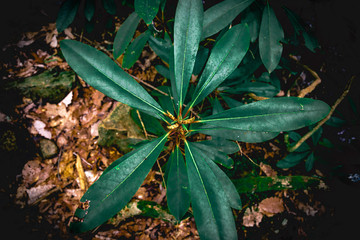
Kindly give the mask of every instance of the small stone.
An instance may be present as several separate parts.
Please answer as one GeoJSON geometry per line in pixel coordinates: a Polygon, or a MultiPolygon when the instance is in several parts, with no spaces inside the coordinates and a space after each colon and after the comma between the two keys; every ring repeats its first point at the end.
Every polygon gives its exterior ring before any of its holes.
{"type": "Polygon", "coordinates": [[[44,139],[40,140],[40,147],[41,153],[44,159],[48,159],[54,157],[58,152],[58,148],[56,144],[52,141],[47,139],[44,139]]]}

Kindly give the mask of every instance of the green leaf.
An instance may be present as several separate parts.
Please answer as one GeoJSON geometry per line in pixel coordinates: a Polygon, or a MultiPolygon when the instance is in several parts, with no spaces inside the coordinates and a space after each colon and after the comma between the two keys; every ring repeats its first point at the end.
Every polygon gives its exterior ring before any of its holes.
{"type": "Polygon", "coordinates": [[[71,224],[71,230],[78,232],[84,232],[93,229],[106,221],[123,208],[133,196],[141,185],[155,162],[158,156],[162,150],[167,139],[168,135],[165,135],[160,138],[148,143],[137,149],[136,153],[130,153],[125,155],[111,165],[111,169],[101,175],[101,176],[88,190],[81,199],[80,201],[88,203],[89,207],[86,209],[76,209],[75,216],[82,220],[71,224]]]}
{"type": "Polygon", "coordinates": [[[319,47],[319,45],[315,37],[307,31],[302,21],[299,16],[289,9],[285,7],[284,8],[286,13],[289,19],[292,24],[295,31],[295,35],[300,35],[301,33],[303,37],[305,42],[305,45],[310,51],[315,52],[315,49],[319,47]]]}
{"type": "Polygon", "coordinates": [[[193,74],[197,76],[197,74],[198,76],[204,67],[209,55],[209,49],[204,47],[200,45],[198,50],[196,58],[194,67],[193,74]]]}
{"type": "Polygon", "coordinates": [[[322,139],[323,140],[319,141],[319,145],[321,145],[328,148],[332,148],[334,147],[334,143],[333,145],[330,140],[326,138],[322,138],[322,139]]]}
{"type": "Polygon", "coordinates": [[[204,13],[204,21],[203,25],[202,40],[218,32],[222,29],[231,23],[235,18],[238,15],[251,4],[255,0],[226,0],[219,3],[208,9],[204,13]]]}
{"type": "MultiPolygon", "coordinates": [[[[292,131],[288,133],[290,139],[291,139],[295,142],[291,144],[289,144],[291,145],[287,147],[290,148],[290,147],[295,145],[301,138],[301,135],[293,131],[292,131]]],[[[305,142],[304,142],[293,152],[303,152],[311,150],[310,146],[305,142]]]]}
{"type": "Polygon", "coordinates": [[[115,0],[102,0],[103,6],[104,8],[109,14],[114,15],[116,12],[116,5],[114,1],[115,0]]]}
{"type": "Polygon", "coordinates": [[[226,94],[220,94],[221,98],[225,101],[229,108],[232,108],[244,105],[244,103],[240,101],[234,99],[225,95],[226,94]]]}
{"type": "Polygon", "coordinates": [[[222,138],[231,140],[251,143],[255,143],[267,141],[272,139],[276,137],[279,133],[280,132],[271,132],[251,131],[237,130],[223,127],[219,127],[213,126],[209,124],[204,124],[206,125],[200,126],[201,127],[191,129],[191,130],[200,132],[201,133],[222,138]]]}
{"type": "Polygon", "coordinates": [[[125,52],[124,55],[122,66],[125,68],[131,68],[133,65],[138,59],[139,58],[146,43],[150,37],[151,33],[149,30],[147,30],[136,38],[128,47],[125,52]]]}
{"type": "Polygon", "coordinates": [[[73,40],[64,40],[60,42],[61,49],[65,58],[68,63],[80,77],[93,87],[113,99],[145,112],[157,118],[162,119],[160,113],[164,115],[164,112],[158,104],[147,92],[144,88],[118,66],[105,54],[87,45],[73,40]]]}
{"type": "Polygon", "coordinates": [[[212,153],[211,149],[207,148],[208,149],[204,149],[196,148],[200,145],[194,145],[197,143],[189,143],[190,146],[197,149],[210,168],[217,178],[223,189],[224,190],[230,205],[233,208],[239,210],[242,208],[242,205],[240,197],[233,183],[232,182],[224,172],[212,161],[210,161],[212,153]]]}
{"type": "Polygon", "coordinates": [[[261,82],[248,82],[246,83],[240,84],[239,86],[235,88],[230,91],[228,91],[229,93],[236,92],[238,93],[241,92],[253,93],[257,95],[257,96],[266,97],[273,97],[277,95],[280,91],[280,89],[270,84],[265,83],[261,82]]]}
{"type": "Polygon", "coordinates": [[[322,135],[323,131],[322,127],[321,127],[311,135],[313,144],[315,146],[317,145],[322,135]]]}
{"type": "Polygon", "coordinates": [[[210,167],[202,155],[187,142],[185,142],[185,155],[191,195],[191,202],[197,228],[201,239],[206,240],[213,240],[222,239],[227,240],[238,239],[233,214],[228,202],[227,197],[220,183],[210,167]]]}
{"type": "Polygon", "coordinates": [[[253,194],[254,192],[275,191],[289,189],[297,190],[298,189],[307,189],[311,187],[315,187],[320,188],[322,182],[319,178],[303,176],[279,176],[271,177],[260,176],[256,177],[248,177],[237,179],[232,180],[237,189],[238,193],[248,193],[253,194]]]}
{"type": "Polygon", "coordinates": [[[272,8],[267,4],[263,12],[262,18],[259,35],[259,49],[261,58],[264,65],[270,74],[277,66],[280,61],[281,55],[282,55],[283,47],[280,41],[283,41],[284,37],[284,33],[282,28],[276,17],[274,12],[272,8]]]}
{"type": "MultiPolygon", "coordinates": [[[[166,86],[160,86],[158,89],[164,92],[169,94],[168,96],[161,94],[157,92],[152,92],[155,94],[152,94],[157,96],[158,102],[162,108],[166,111],[169,111],[173,116],[175,113],[175,108],[173,100],[170,95],[171,92],[170,87],[166,86]]],[[[167,119],[171,122],[172,120],[169,118],[167,119]]]]}
{"type": "Polygon", "coordinates": [[[305,161],[305,167],[306,171],[308,171],[309,172],[313,167],[315,159],[314,153],[312,152],[307,158],[305,161]]]}
{"type": "Polygon", "coordinates": [[[138,126],[142,129],[142,127],[141,120],[143,123],[145,128],[147,132],[149,132],[158,136],[163,134],[166,133],[166,132],[159,121],[159,120],[145,113],[139,112],[140,113],[141,121],[140,121],[139,117],[136,110],[135,109],[131,109],[131,116],[132,118],[138,126]]]}
{"type": "Polygon", "coordinates": [[[205,147],[205,149],[211,149],[211,148],[215,149],[220,152],[222,152],[226,154],[232,154],[238,151],[239,151],[239,149],[236,143],[232,141],[224,140],[226,139],[216,138],[211,139],[213,140],[209,140],[198,142],[197,142],[205,147]]]}
{"type": "Polygon", "coordinates": [[[342,127],[346,124],[346,120],[344,120],[340,118],[332,116],[325,124],[333,127],[342,127]]]}
{"type": "Polygon", "coordinates": [[[179,107],[181,107],[184,102],[189,83],[193,70],[202,32],[203,12],[202,0],[180,0],[178,3],[175,16],[174,31],[174,63],[175,85],[179,101],[179,107]]]}
{"type": "Polygon", "coordinates": [[[257,7],[255,10],[248,8],[246,11],[245,15],[241,23],[247,23],[249,28],[251,42],[255,42],[258,37],[259,33],[260,25],[261,13],[257,7]]]}
{"type": "Polygon", "coordinates": [[[58,32],[60,33],[68,27],[73,21],[77,13],[80,2],[79,0],[68,0],[64,2],[59,11],[56,21],[56,27],[58,32]]]}
{"type": "Polygon", "coordinates": [[[89,23],[92,19],[94,15],[95,9],[95,0],[86,0],[85,4],[84,13],[85,16],[88,22],[89,20],[89,23]]]}
{"type": "Polygon", "coordinates": [[[155,68],[159,74],[163,76],[164,78],[169,79],[170,79],[170,72],[169,68],[165,67],[167,66],[161,65],[155,65],[155,68]]]}
{"type": "Polygon", "coordinates": [[[205,151],[207,154],[208,152],[207,157],[213,161],[216,162],[229,169],[233,167],[234,163],[233,159],[229,157],[226,153],[220,151],[219,152],[217,148],[210,147],[205,143],[206,144],[202,143],[207,141],[202,141],[204,142],[197,142],[190,144],[194,147],[195,147],[201,151],[205,151]]]}
{"type": "Polygon", "coordinates": [[[136,12],[131,13],[128,17],[120,27],[116,34],[114,41],[113,47],[113,51],[114,59],[116,59],[124,52],[126,48],[129,44],[133,36],[140,21],[140,17],[138,16],[136,12]]]}
{"type": "Polygon", "coordinates": [[[166,0],[161,0],[160,4],[160,8],[163,13],[165,8],[166,2],[166,0]]]}
{"type": "Polygon", "coordinates": [[[311,34],[307,32],[303,32],[303,37],[305,42],[305,46],[311,51],[315,53],[315,49],[320,47],[320,46],[316,38],[311,34]]]}
{"type": "Polygon", "coordinates": [[[136,13],[144,20],[146,24],[151,24],[153,19],[154,19],[157,14],[159,8],[160,2],[160,0],[135,0],[134,4],[136,13]]]}
{"type": "Polygon", "coordinates": [[[181,219],[187,211],[190,205],[190,199],[188,185],[189,185],[188,181],[188,177],[185,164],[184,159],[179,147],[177,145],[175,149],[172,153],[169,160],[171,163],[167,180],[167,201],[170,212],[174,215],[176,219],[180,221],[181,219]]]}
{"type": "Polygon", "coordinates": [[[223,37],[217,42],[211,53],[204,70],[200,78],[193,97],[190,107],[197,104],[201,101],[221,84],[236,68],[238,66],[245,55],[249,47],[250,42],[250,38],[249,31],[247,25],[241,25],[241,24],[233,27],[225,33],[223,37]]]}
{"type": "Polygon", "coordinates": [[[323,119],[330,112],[330,107],[324,102],[307,98],[284,97],[282,98],[274,98],[251,103],[227,110],[223,112],[210,116],[198,121],[201,123],[205,123],[220,127],[235,129],[246,131],[265,132],[277,132],[294,130],[311,125],[323,119]]]}
{"type": "MultiPolygon", "coordinates": [[[[251,143],[262,142],[275,138],[279,133],[271,132],[254,132],[237,130],[231,129],[221,128],[205,124],[205,125],[200,127],[199,132],[213,136],[212,137],[212,141],[202,141],[203,144],[208,142],[213,143],[213,147],[217,147],[221,151],[228,153],[226,154],[231,154],[237,152],[239,149],[237,144],[231,141],[227,141],[226,139],[251,143]],[[225,143],[227,146],[225,149],[223,146],[225,143]],[[227,144],[231,143],[231,145],[227,144]]],[[[213,113],[214,114],[224,111],[219,101],[215,98],[213,113]]]]}
{"type": "MultiPolygon", "coordinates": [[[[163,39],[161,38],[156,38],[152,36],[151,36],[149,40],[149,45],[152,50],[164,61],[169,64],[170,62],[170,53],[172,49],[172,44],[170,39],[168,38],[163,39]]],[[[167,33],[164,34],[167,35],[167,33]]]]}
{"type": "Polygon", "coordinates": [[[293,152],[289,154],[283,159],[277,162],[276,166],[280,168],[289,168],[294,166],[298,164],[304,159],[308,157],[310,153],[311,152],[308,151],[304,152],[293,152]]]}

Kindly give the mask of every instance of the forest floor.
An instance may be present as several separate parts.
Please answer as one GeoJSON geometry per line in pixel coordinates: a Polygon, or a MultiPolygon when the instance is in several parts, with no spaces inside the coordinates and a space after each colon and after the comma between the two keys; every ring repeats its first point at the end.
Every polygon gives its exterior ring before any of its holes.
{"type": "MultiPolygon", "coordinates": [[[[0,197],[1,233],[14,239],[26,238],[27,239],[199,239],[194,220],[191,215],[178,223],[168,214],[166,203],[166,190],[162,184],[162,171],[155,165],[127,208],[106,223],[91,232],[75,235],[69,231],[69,224],[84,192],[114,160],[122,156],[125,152],[113,146],[99,146],[99,127],[102,121],[108,117],[119,104],[88,85],[76,76],[74,83],[62,99],[55,102],[34,99],[16,94],[8,95],[4,93],[1,98],[0,121],[1,173],[0,197]]],[[[326,164],[316,164],[310,172],[306,172],[303,165],[295,169],[283,170],[276,168],[276,162],[285,156],[285,146],[282,138],[259,144],[241,144],[241,149],[233,155],[242,173],[236,177],[257,176],[269,177],[300,175],[315,177],[323,180],[316,187],[297,190],[287,189],[274,190],[257,193],[242,193],[243,209],[239,211],[234,211],[239,238],[244,239],[338,239],[357,234],[358,217],[360,212],[359,201],[359,185],[340,178],[334,172],[338,166],[344,171],[360,171],[357,148],[359,142],[357,138],[358,128],[356,124],[355,128],[346,127],[329,130],[331,135],[343,137],[347,141],[333,140],[334,145],[342,145],[338,150],[325,150],[321,153],[326,164]]],[[[114,34],[110,31],[104,31],[94,40],[83,36],[81,29],[71,28],[60,34],[56,31],[54,21],[54,4],[43,12],[45,17],[41,18],[28,29],[23,24],[21,28],[11,30],[11,35],[1,47],[1,81],[8,82],[21,80],[49,71],[57,74],[72,71],[60,54],[59,41],[65,38],[79,40],[102,50],[113,42],[114,34]]],[[[147,46],[132,69],[128,70],[130,74],[152,86],[160,86],[164,80],[155,70],[154,65],[159,59],[147,46]]],[[[327,90],[322,85],[312,96],[321,98],[327,90]]],[[[330,106],[341,93],[342,89],[338,90],[335,95],[325,100],[330,106]]],[[[122,129],[122,138],[131,137],[132,129],[122,129]]],[[[121,20],[115,18],[114,25],[119,26],[121,20]]],[[[294,91],[298,91],[302,86],[297,86],[294,91]]],[[[320,71],[320,63],[315,70],[320,71]]]]}

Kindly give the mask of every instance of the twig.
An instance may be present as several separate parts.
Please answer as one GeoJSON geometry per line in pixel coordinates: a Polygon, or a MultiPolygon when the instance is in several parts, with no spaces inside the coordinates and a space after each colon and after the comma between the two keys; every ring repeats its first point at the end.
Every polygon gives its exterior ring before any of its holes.
{"type": "Polygon", "coordinates": [[[321,83],[321,79],[317,73],[309,67],[308,66],[301,63],[292,55],[290,55],[290,58],[296,61],[297,64],[301,66],[311,74],[315,79],[309,86],[301,90],[298,96],[298,97],[302,98],[306,96],[308,94],[312,92],[316,87],[318,85],[321,83]]]}
{"type": "Polygon", "coordinates": [[[257,101],[269,99],[270,98],[258,96],[257,95],[253,93],[250,93],[246,95],[253,99],[257,101]]]}
{"type": "Polygon", "coordinates": [[[259,167],[260,167],[260,165],[254,162],[247,154],[243,152],[240,145],[238,141],[236,141],[237,144],[240,152],[241,154],[242,155],[243,155],[255,165],[259,167]]]}
{"type": "Polygon", "coordinates": [[[141,117],[139,110],[136,110],[136,112],[142,126],[145,136],[146,139],[148,139],[148,135],[144,124],[141,117]]]}
{"type": "Polygon", "coordinates": [[[317,124],[313,129],[306,134],[293,146],[288,149],[289,152],[293,152],[294,151],[301,146],[302,143],[306,141],[309,137],[311,137],[313,133],[317,131],[327,120],[329,120],[332,115],[337,107],[345,97],[348,93],[350,89],[352,83],[355,77],[356,76],[352,76],[346,85],[345,89],[340,97],[339,97],[331,108],[331,109],[328,115],[323,119],[319,122],[317,124]]]}
{"type": "Polygon", "coordinates": [[[164,177],[164,173],[163,173],[159,162],[159,158],[158,157],[156,161],[161,175],[164,185],[165,192],[167,190],[166,187],[166,182],[164,177]]]}

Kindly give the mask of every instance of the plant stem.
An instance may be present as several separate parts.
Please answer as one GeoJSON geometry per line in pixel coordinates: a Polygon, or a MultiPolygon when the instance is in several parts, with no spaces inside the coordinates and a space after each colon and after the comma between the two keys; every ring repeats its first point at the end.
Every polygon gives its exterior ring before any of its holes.
{"type": "Polygon", "coordinates": [[[145,136],[146,139],[148,139],[148,135],[144,124],[141,117],[139,110],[136,110],[136,112],[142,126],[145,136]]]}
{"type": "Polygon", "coordinates": [[[248,157],[249,162],[250,161],[255,165],[259,167],[260,167],[260,165],[254,162],[247,154],[243,152],[240,145],[238,141],[236,141],[237,144],[240,152],[242,156],[243,154],[247,159],[248,157]]]}
{"type": "Polygon", "coordinates": [[[298,96],[298,97],[302,98],[306,96],[308,94],[312,92],[316,87],[318,85],[321,83],[321,79],[317,73],[309,67],[306,65],[302,64],[292,55],[290,55],[290,58],[296,61],[296,63],[302,67],[310,73],[315,79],[309,86],[301,90],[298,96]]]}
{"type": "Polygon", "coordinates": [[[306,141],[309,137],[311,137],[313,133],[314,133],[328,120],[329,120],[332,115],[337,107],[345,97],[348,93],[350,89],[352,83],[355,76],[352,76],[347,83],[345,87],[345,89],[340,97],[339,97],[331,108],[330,112],[329,113],[324,119],[317,123],[317,125],[310,131],[306,134],[293,146],[288,149],[289,152],[293,152],[294,151],[301,146],[302,143],[306,141]]]}

